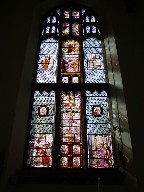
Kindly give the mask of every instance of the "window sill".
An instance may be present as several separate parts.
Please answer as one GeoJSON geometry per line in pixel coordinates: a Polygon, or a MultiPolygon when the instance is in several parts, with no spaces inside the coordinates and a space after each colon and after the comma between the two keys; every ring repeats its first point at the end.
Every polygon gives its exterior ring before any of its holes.
{"type": "Polygon", "coordinates": [[[100,183],[103,185],[114,185],[121,184],[124,178],[124,173],[123,173],[119,171],[115,168],[99,169],[54,169],[36,168],[28,168],[17,172],[17,180],[18,184],[86,184],[84,185],[93,184],[97,184],[98,180],[99,177],[100,179],[100,183]]]}

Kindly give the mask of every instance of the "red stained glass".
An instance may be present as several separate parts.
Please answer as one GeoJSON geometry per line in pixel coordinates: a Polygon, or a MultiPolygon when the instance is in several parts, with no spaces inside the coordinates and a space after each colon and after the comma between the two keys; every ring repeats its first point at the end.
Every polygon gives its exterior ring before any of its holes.
{"type": "Polygon", "coordinates": [[[80,25],[78,23],[74,23],[73,25],[72,23],[72,31],[73,35],[78,36],[79,36],[80,32],[80,25]]]}
{"type": "Polygon", "coordinates": [[[69,25],[69,23],[64,23],[62,29],[62,35],[68,35],[70,30],[69,25]]]}
{"type": "Polygon", "coordinates": [[[69,146],[65,144],[63,145],[61,145],[60,149],[60,153],[63,154],[69,154],[70,153],[69,146]]]}
{"type": "Polygon", "coordinates": [[[79,48],[80,46],[78,42],[74,40],[69,40],[64,42],[63,41],[62,48],[62,57],[61,62],[62,82],[65,83],[79,83],[80,81],[80,54],[79,48]],[[77,75],[79,76],[76,76],[77,75]]]}
{"type": "Polygon", "coordinates": [[[69,166],[70,158],[68,157],[60,157],[60,167],[64,168],[68,168],[69,166]]]}
{"type": "Polygon", "coordinates": [[[76,168],[76,167],[79,168],[81,167],[81,161],[80,157],[73,157],[73,167],[76,168]]]}
{"type": "Polygon", "coordinates": [[[70,16],[70,12],[68,11],[64,11],[64,18],[69,18],[70,16]]]}
{"type": "Polygon", "coordinates": [[[61,92],[61,118],[60,137],[60,154],[59,152],[60,160],[60,167],[82,167],[82,159],[81,161],[82,155],[82,139],[81,120],[81,96],[80,92],[73,92],[72,91],[65,93],[66,92],[61,92]]]}
{"type": "Polygon", "coordinates": [[[32,134],[31,137],[31,139],[29,143],[30,149],[29,148],[29,153],[28,164],[29,164],[33,167],[51,167],[52,165],[52,150],[53,138],[52,134],[32,134]]]}
{"type": "Polygon", "coordinates": [[[81,146],[79,145],[73,145],[73,149],[71,150],[73,150],[73,154],[80,154],[81,152],[81,146]]]}
{"type": "Polygon", "coordinates": [[[111,135],[89,135],[89,153],[89,163],[90,167],[97,168],[103,168],[112,167],[113,165],[113,159],[111,142],[111,135]]]}
{"type": "Polygon", "coordinates": [[[72,83],[79,83],[79,77],[72,77],[72,83]]]}
{"type": "Polygon", "coordinates": [[[50,61],[51,57],[49,56],[45,56],[45,57],[42,61],[42,67],[44,70],[48,69],[48,68],[50,61]]]}
{"type": "Polygon", "coordinates": [[[92,70],[99,69],[101,66],[99,62],[99,60],[96,56],[96,54],[87,54],[88,62],[88,70],[92,70]]]}
{"type": "Polygon", "coordinates": [[[69,40],[64,42],[63,42],[62,46],[63,54],[79,54],[80,50],[79,52],[79,46],[80,48],[79,42],[74,40],[69,40]]]}
{"type": "Polygon", "coordinates": [[[96,105],[92,107],[92,112],[93,116],[98,117],[100,117],[103,113],[102,107],[100,105],[96,105]]]}
{"type": "Polygon", "coordinates": [[[48,114],[48,106],[46,105],[42,105],[38,107],[38,113],[39,117],[46,117],[48,114]]]}
{"type": "Polygon", "coordinates": [[[79,11],[74,11],[73,10],[72,15],[74,18],[79,18],[80,14],[79,15],[79,11]]]}

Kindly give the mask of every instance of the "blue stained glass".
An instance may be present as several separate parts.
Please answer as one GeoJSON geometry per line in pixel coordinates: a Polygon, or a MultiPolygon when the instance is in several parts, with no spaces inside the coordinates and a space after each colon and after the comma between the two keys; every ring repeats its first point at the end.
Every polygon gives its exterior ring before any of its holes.
{"type": "Polygon", "coordinates": [[[47,23],[50,23],[50,17],[47,18],[47,23]]]}
{"type": "Polygon", "coordinates": [[[52,18],[52,23],[56,23],[56,17],[54,15],[52,18]]]}
{"type": "Polygon", "coordinates": [[[29,143],[28,157],[27,164],[31,166],[32,167],[52,167],[52,152],[54,136],[55,124],[55,92],[53,91],[48,92],[44,91],[41,94],[39,91],[35,91],[34,96],[33,106],[31,122],[30,136],[29,143]]]}
{"type": "Polygon", "coordinates": [[[90,26],[86,26],[86,33],[90,33],[90,26]]]}
{"type": "Polygon", "coordinates": [[[104,168],[113,167],[114,161],[113,162],[112,142],[110,130],[110,126],[109,111],[108,99],[106,91],[103,91],[100,93],[96,91],[90,92],[91,91],[86,91],[86,109],[87,129],[87,135],[88,155],[88,163],[89,167],[94,168],[104,168]]]}
{"type": "Polygon", "coordinates": [[[95,17],[93,16],[91,16],[91,22],[95,22],[95,17]]]}
{"type": "Polygon", "coordinates": [[[82,16],[84,14],[86,10],[84,9],[82,9],[82,16]]]}
{"type": "Polygon", "coordinates": [[[60,14],[60,9],[59,9],[56,11],[59,16],[60,14]]]}
{"type": "Polygon", "coordinates": [[[86,16],[86,22],[89,22],[89,16],[86,16]]]}
{"type": "Polygon", "coordinates": [[[56,27],[54,26],[52,26],[51,33],[55,33],[56,29],[56,27]]]}
{"type": "Polygon", "coordinates": [[[46,33],[50,33],[50,26],[47,26],[46,29],[46,33]]]}
{"type": "Polygon", "coordinates": [[[103,50],[102,49],[101,41],[96,39],[97,38],[88,38],[83,42],[84,58],[84,63],[85,79],[85,83],[106,83],[105,67],[104,62],[103,50]]]}
{"type": "Polygon", "coordinates": [[[43,36],[44,32],[44,28],[41,33],[43,36]]]}
{"type": "Polygon", "coordinates": [[[57,66],[58,48],[58,41],[52,38],[45,40],[41,42],[39,54],[39,58],[38,63],[37,73],[36,82],[39,83],[56,83],[57,80],[56,79],[57,66]]]}
{"type": "Polygon", "coordinates": [[[96,33],[96,26],[92,26],[92,33],[96,33]]]}

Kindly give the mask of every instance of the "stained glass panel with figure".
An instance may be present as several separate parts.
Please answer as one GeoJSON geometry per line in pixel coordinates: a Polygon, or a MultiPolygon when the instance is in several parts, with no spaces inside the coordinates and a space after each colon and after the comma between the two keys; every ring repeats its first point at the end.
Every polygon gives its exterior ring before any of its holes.
{"type": "Polygon", "coordinates": [[[88,160],[89,167],[94,168],[109,168],[113,167],[113,163],[112,148],[112,142],[111,135],[89,135],[88,140],[88,144],[89,148],[88,153],[89,162],[88,160]]]}
{"type": "Polygon", "coordinates": [[[72,23],[72,33],[73,35],[78,36],[80,35],[80,25],[78,23],[74,23],[73,25],[72,23]]]}
{"type": "Polygon", "coordinates": [[[77,18],[81,17],[80,16],[80,15],[79,11],[72,11],[72,17],[77,18]]]}
{"type": "Polygon", "coordinates": [[[70,18],[70,11],[66,11],[68,10],[64,11],[63,16],[65,18],[70,18]]]}
{"type": "Polygon", "coordinates": [[[87,129],[87,133],[88,153],[88,163],[89,167],[98,168],[102,168],[113,167],[113,163],[112,144],[110,128],[109,106],[109,104],[108,97],[106,91],[103,91],[100,93],[96,91],[90,92],[91,91],[86,91],[86,109],[87,129]]]}
{"type": "Polygon", "coordinates": [[[32,167],[52,167],[52,150],[54,137],[55,123],[55,92],[53,91],[49,92],[43,91],[41,94],[39,91],[35,91],[34,95],[34,99],[33,106],[31,123],[30,136],[29,142],[28,159],[27,163],[32,167]]]}
{"type": "Polygon", "coordinates": [[[36,82],[39,83],[56,83],[57,71],[57,65],[58,47],[58,41],[52,38],[50,38],[41,42],[39,54],[38,64],[37,73],[36,82]]]}
{"type": "Polygon", "coordinates": [[[62,33],[64,36],[69,34],[70,30],[70,26],[69,23],[63,23],[62,29],[62,33]]]}
{"type": "Polygon", "coordinates": [[[61,114],[60,133],[60,148],[59,157],[60,167],[69,168],[81,168],[82,166],[82,156],[83,158],[82,151],[82,126],[81,107],[81,96],[80,92],[75,92],[69,91],[71,92],[63,92],[65,91],[61,92],[61,104],[60,106],[61,110],[61,114]]]}
{"type": "Polygon", "coordinates": [[[85,83],[106,83],[106,78],[104,60],[104,55],[102,47],[102,43],[101,40],[97,40],[96,38],[87,38],[83,43],[84,59],[84,63],[85,79],[85,83]]]}
{"type": "Polygon", "coordinates": [[[62,83],[79,83],[80,81],[80,46],[78,41],[73,40],[69,40],[62,43],[62,52],[61,67],[61,71],[62,83]]]}

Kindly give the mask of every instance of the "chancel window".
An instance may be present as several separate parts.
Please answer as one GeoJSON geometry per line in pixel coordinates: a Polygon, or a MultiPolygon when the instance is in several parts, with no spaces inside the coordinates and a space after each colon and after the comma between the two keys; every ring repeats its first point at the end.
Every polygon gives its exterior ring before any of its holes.
{"type": "Polygon", "coordinates": [[[33,99],[31,117],[29,128],[28,155],[26,164],[31,167],[60,168],[110,168],[114,166],[111,131],[111,124],[110,113],[111,107],[106,63],[105,56],[105,52],[99,17],[85,8],[69,6],[53,10],[46,16],[42,20],[38,51],[33,90],[33,99]]]}

